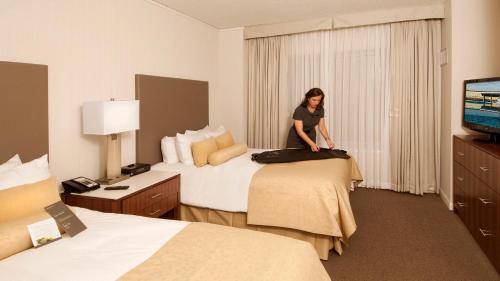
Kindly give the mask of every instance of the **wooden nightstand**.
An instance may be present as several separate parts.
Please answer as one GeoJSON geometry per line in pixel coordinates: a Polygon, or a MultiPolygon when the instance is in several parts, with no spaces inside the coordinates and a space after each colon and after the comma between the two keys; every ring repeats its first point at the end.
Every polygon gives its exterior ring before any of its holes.
{"type": "Polygon", "coordinates": [[[156,218],[161,217],[179,219],[180,193],[180,174],[171,172],[150,171],[120,182],[114,185],[127,185],[130,187],[126,190],[104,190],[105,185],[102,185],[99,189],[84,193],[79,194],[75,193],[65,193],[61,194],[62,201],[69,205],[81,207],[98,211],[137,215],[156,218]]]}

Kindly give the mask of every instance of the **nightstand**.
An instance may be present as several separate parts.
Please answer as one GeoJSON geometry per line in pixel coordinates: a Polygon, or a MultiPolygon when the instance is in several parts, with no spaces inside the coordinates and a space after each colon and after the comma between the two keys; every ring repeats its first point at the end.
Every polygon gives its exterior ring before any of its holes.
{"type": "Polygon", "coordinates": [[[65,193],[61,194],[62,201],[69,205],[86,208],[98,211],[136,215],[156,218],[161,217],[179,219],[180,193],[180,176],[178,173],[157,171],[150,171],[135,176],[114,185],[126,185],[130,187],[126,190],[103,190],[106,185],[102,185],[99,189],[84,193],[65,193]]]}

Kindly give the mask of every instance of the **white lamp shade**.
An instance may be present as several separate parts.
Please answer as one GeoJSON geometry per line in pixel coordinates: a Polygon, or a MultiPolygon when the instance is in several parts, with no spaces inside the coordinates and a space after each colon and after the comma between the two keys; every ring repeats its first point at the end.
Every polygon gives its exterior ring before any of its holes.
{"type": "Polygon", "coordinates": [[[107,135],[130,131],[139,129],[139,100],[132,100],[130,101],[104,101],[88,102],[83,104],[83,134],[107,135]]]}

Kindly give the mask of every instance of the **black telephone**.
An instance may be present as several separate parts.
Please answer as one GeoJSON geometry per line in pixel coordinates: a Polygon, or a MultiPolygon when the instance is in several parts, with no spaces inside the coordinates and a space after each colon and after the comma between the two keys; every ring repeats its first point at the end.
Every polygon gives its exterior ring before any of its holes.
{"type": "Polygon", "coordinates": [[[81,193],[86,192],[100,188],[100,184],[90,179],[83,177],[78,177],[73,179],[62,182],[62,184],[66,193],[81,193]]]}

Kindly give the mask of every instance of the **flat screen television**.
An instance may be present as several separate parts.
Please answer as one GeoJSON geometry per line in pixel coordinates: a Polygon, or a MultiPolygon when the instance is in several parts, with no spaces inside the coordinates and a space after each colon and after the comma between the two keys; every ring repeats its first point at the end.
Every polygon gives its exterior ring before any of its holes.
{"type": "Polygon", "coordinates": [[[494,77],[496,78],[491,78],[468,80],[464,80],[464,99],[463,122],[463,126],[476,131],[490,134],[492,142],[500,142],[500,77],[494,77]]]}

